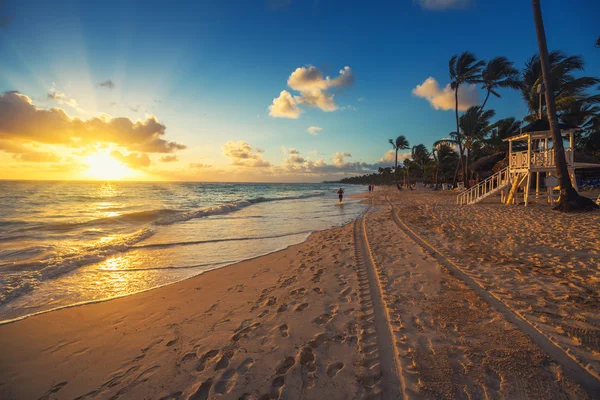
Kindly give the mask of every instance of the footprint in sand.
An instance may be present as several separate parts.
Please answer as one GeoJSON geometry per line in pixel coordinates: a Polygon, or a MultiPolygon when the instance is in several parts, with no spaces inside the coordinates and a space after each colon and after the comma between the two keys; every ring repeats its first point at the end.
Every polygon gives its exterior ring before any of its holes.
{"type": "Polygon", "coordinates": [[[295,311],[300,312],[307,308],[310,305],[307,303],[303,303],[301,304],[295,308],[295,311]]]}
{"type": "Polygon", "coordinates": [[[279,399],[280,397],[282,388],[285,382],[285,380],[284,376],[277,376],[273,381],[271,387],[271,392],[270,394],[272,399],[279,399]]]}
{"type": "Polygon", "coordinates": [[[230,350],[223,354],[221,358],[217,363],[214,370],[217,371],[227,368],[231,359],[234,355],[234,351],[230,350]]]}
{"type": "Polygon", "coordinates": [[[233,378],[236,373],[235,369],[227,369],[222,375],[219,381],[215,384],[214,391],[220,394],[226,394],[230,391],[232,387],[234,382],[233,378]]]}
{"type": "Polygon", "coordinates": [[[316,335],[313,339],[308,342],[308,345],[312,348],[316,348],[325,343],[328,339],[327,335],[325,333],[321,333],[316,335]]]}
{"type": "Polygon", "coordinates": [[[212,378],[206,381],[200,385],[198,389],[190,396],[189,396],[187,400],[207,400],[209,395],[210,390],[212,385],[212,378]]]}
{"type": "MultiPolygon", "coordinates": [[[[231,338],[232,341],[237,342],[242,339],[244,338],[251,332],[259,326],[262,324],[258,322],[248,326],[247,326],[242,329],[240,329],[244,324],[244,323],[234,332],[236,332],[231,338]]],[[[245,322],[248,320],[244,321],[245,322]]]]}
{"type": "Polygon", "coordinates": [[[237,370],[237,372],[241,375],[242,375],[248,372],[250,368],[254,365],[254,360],[251,358],[247,358],[240,364],[237,370]]]}
{"type": "Polygon", "coordinates": [[[289,332],[287,324],[284,324],[279,327],[280,333],[282,337],[287,337],[289,336],[289,332]]]}
{"type": "Polygon", "coordinates": [[[313,291],[319,294],[323,294],[324,293],[322,289],[318,287],[314,287],[316,288],[313,288],[313,291]]]}
{"type": "Polygon", "coordinates": [[[258,318],[262,318],[267,315],[268,315],[270,311],[269,310],[265,310],[259,314],[258,317],[258,318]]]}
{"type": "Polygon", "coordinates": [[[295,359],[292,357],[288,357],[284,359],[284,361],[278,366],[277,370],[277,374],[281,375],[285,375],[289,370],[295,363],[295,359]]]}
{"type": "Polygon", "coordinates": [[[300,295],[304,295],[306,291],[306,289],[304,288],[300,288],[298,289],[292,290],[288,293],[293,296],[300,295]]]}
{"type": "Polygon", "coordinates": [[[196,371],[201,372],[206,368],[207,361],[208,362],[217,356],[219,352],[218,350],[211,350],[202,355],[197,365],[196,366],[196,371]]]}
{"type": "Polygon", "coordinates": [[[313,320],[313,324],[314,322],[317,326],[321,326],[323,325],[330,321],[332,319],[332,315],[327,313],[325,313],[321,315],[313,320]]]}
{"type": "Polygon", "coordinates": [[[332,364],[327,367],[327,375],[331,378],[335,377],[339,372],[340,371],[344,368],[344,364],[341,362],[337,362],[332,364]]]}
{"type": "Polygon", "coordinates": [[[279,313],[286,311],[288,308],[287,304],[282,304],[277,310],[278,314],[279,313]]]}

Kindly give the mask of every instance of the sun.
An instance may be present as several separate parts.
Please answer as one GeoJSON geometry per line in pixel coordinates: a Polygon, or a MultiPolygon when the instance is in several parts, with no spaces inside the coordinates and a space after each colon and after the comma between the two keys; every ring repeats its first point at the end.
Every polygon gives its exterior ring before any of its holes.
{"type": "Polygon", "coordinates": [[[97,153],[86,157],[83,162],[89,166],[85,174],[94,179],[101,180],[120,180],[130,176],[135,172],[130,169],[114,158],[107,153],[103,152],[101,153],[97,153]]]}

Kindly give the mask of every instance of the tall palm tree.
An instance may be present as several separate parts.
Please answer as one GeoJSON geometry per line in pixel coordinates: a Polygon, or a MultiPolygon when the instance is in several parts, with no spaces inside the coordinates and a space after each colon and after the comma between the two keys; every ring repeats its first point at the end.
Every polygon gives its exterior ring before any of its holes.
{"type": "Polygon", "coordinates": [[[387,140],[392,146],[392,147],[395,151],[395,173],[394,171],[396,185],[397,185],[398,157],[398,151],[400,150],[407,149],[410,147],[408,141],[405,136],[401,135],[399,135],[395,140],[391,139],[387,140]]]}
{"type": "Polygon", "coordinates": [[[497,57],[488,61],[487,63],[481,72],[481,79],[483,83],[482,87],[487,93],[481,109],[484,109],[491,93],[498,98],[502,97],[498,92],[499,88],[521,89],[520,72],[513,67],[514,63],[510,61],[505,57],[497,57]]]}
{"type": "MultiPolygon", "coordinates": [[[[458,93],[459,87],[463,84],[477,84],[481,82],[481,71],[485,64],[482,60],[478,61],[473,53],[467,52],[463,52],[462,54],[452,56],[449,62],[449,72],[451,80],[451,87],[455,93],[455,106],[456,128],[456,133],[460,136],[458,108],[458,93]]],[[[466,170],[462,161],[464,151],[460,140],[459,145],[460,159],[463,164],[463,175],[466,185],[466,170]]]]}
{"type": "Polygon", "coordinates": [[[598,207],[594,202],[589,199],[580,196],[572,185],[569,176],[562,138],[557,116],[553,83],[556,76],[553,77],[549,57],[544,26],[540,4],[540,0],[532,0],[532,5],[535,23],[543,80],[546,90],[547,113],[553,141],[554,155],[561,194],[560,203],[555,209],[565,212],[579,210],[590,210],[598,207]]]}

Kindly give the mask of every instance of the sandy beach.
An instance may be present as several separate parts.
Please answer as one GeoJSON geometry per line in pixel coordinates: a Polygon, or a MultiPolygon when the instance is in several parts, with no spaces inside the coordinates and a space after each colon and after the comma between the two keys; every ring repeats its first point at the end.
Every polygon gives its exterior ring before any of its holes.
{"type": "Polygon", "coordinates": [[[440,399],[593,399],[600,366],[598,291],[600,284],[599,212],[573,216],[555,213],[540,205],[508,207],[490,200],[472,207],[456,207],[454,193],[412,192],[380,189],[364,200],[371,205],[366,213],[352,224],[312,234],[307,241],[278,252],[213,271],[169,286],[109,301],[58,310],[0,326],[0,399],[393,399],[397,398],[440,399]],[[564,363],[576,362],[587,374],[573,380],[564,363]],[[415,241],[410,230],[439,250],[439,255],[415,241]],[[483,294],[483,290],[501,301],[501,307],[490,303],[483,294]],[[536,339],[524,326],[530,326],[543,337],[536,339]],[[550,355],[562,351],[568,360],[550,355]],[[544,340],[551,342],[555,349],[547,349],[544,340]],[[512,314],[524,321],[515,325],[512,314]]]}

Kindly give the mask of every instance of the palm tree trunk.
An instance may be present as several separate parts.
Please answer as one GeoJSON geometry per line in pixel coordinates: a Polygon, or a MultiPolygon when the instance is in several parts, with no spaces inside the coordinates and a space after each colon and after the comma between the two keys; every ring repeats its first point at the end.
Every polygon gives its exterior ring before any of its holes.
{"type": "Polygon", "coordinates": [[[543,78],[545,87],[546,101],[546,108],[553,140],[554,154],[561,195],[559,204],[555,209],[563,212],[587,210],[593,209],[599,207],[591,200],[580,196],[573,187],[570,180],[568,170],[561,133],[556,114],[556,108],[549,64],[549,58],[545,33],[540,3],[540,0],[532,0],[532,5],[534,17],[543,78]]]}
{"type": "Polygon", "coordinates": [[[489,98],[491,91],[490,93],[490,89],[489,91],[488,89],[486,97],[481,107],[479,108],[483,111],[484,108],[489,98]]]}
{"type": "Polygon", "coordinates": [[[397,187],[398,184],[397,170],[398,164],[398,149],[396,146],[395,157],[395,161],[394,180],[397,187]]]}
{"type": "MultiPolygon", "coordinates": [[[[463,182],[466,188],[467,186],[466,170],[465,163],[462,161],[463,157],[463,152],[460,135],[459,119],[458,110],[458,94],[459,84],[457,84],[455,90],[455,107],[456,127],[456,131],[458,138],[459,147],[460,155],[460,164],[462,165],[463,171],[463,182]]],[[[456,181],[456,176],[455,179],[456,181]]]]}

